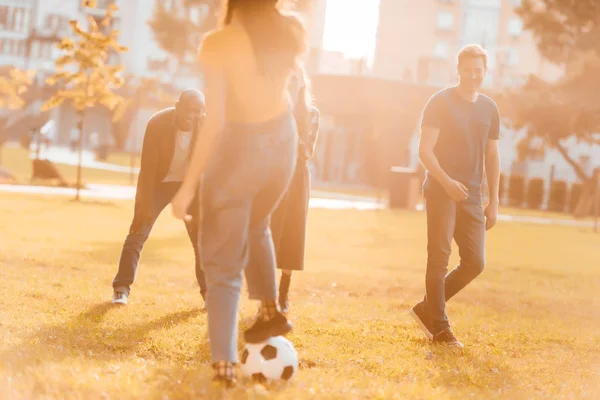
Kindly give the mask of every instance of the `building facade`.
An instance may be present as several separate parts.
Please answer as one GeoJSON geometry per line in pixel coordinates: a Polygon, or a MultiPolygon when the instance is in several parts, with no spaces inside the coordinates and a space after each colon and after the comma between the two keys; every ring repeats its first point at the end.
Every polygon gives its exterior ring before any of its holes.
{"type": "Polygon", "coordinates": [[[467,44],[476,43],[481,45],[489,52],[489,71],[484,84],[486,88],[496,90],[521,84],[529,74],[535,74],[549,80],[554,80],[562,74],[562,69],[543,60],[538,51],[531,33],[524,31],[522,21],[515,11],[520,4],[520,0],[422,0],[418,2],[407,0],[381,0],[379,25],[373,73],[377,77],[431,84],[442,86],[456,82],[456,54],[460,48],[467,44]]]}

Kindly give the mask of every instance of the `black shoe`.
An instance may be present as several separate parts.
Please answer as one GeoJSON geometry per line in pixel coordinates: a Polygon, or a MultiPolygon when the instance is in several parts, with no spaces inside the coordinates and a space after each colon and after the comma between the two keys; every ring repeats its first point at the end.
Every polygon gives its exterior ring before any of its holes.
{"type": "Polygon", "coordinates": [[[409,313],[417,323],[420,329],[424,332],[428,339],[432,340],[434,336],[432,328],[430,319],[426,311],[425,307],[425,303],[421,302],[416,305],[410,309],[409,313]]]}
{"type": "Polygon", "coordinates": [[[291,324],[284,315],[278,312],[276,316],[270,320],[266,321],[259,317],[251,327],[244,332],[244,338],[247,343],[253,344],[262,343],[272,337],[280,336],[284,336],[292,330],[292,326],[291,324]]]}
{"type": "Polygon", "coordinates": [[[448,346],[462,348],[465,346],[461,342],[457,340],[450,329],[446,329],[434,335],[433,340],[434,343],[442,344],[448,346]]]}

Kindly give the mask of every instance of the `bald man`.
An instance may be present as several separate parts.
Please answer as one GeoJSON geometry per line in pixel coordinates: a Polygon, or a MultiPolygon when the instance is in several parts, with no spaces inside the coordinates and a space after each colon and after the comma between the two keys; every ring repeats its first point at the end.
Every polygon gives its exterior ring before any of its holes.
{"type": "MultiPolygon", "coordinates": [[[[154,114],[147,123],[142,149],[140,173],[138,179],[133,221],[123,247],[120,259],[118,272],[113,281],[113,294],[112,303],[126,305],[134,281],[142,249],[156,220],[164,208],[169,204],[181,185],[187,168],[187,161],[194,144],[199,125],[205,115],[205,97],[199,90],[187,89],[181,95],[176,105],[154,114]]],[[[201,294],[204,300],[206,288],[204,277],[201,267],[198,248],[198,218],[193,218],[190,222],[186,222],[187,231],[193,246],[195,257],[195,271],[201,294]]],[[[196,198],[190,208],[190,215],[198,215],[199,206],[196,198]]]]}

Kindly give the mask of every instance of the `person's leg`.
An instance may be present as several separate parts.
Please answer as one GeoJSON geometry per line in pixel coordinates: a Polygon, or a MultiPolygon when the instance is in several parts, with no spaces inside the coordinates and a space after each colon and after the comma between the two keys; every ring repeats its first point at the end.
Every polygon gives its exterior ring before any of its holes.
{"type": "Polygon", "coordinates": [[[483,271],[485,264],[485,220],[483,208],[481,204],[467,203],[459,204],[459,209],[454,239],[458,245],[460,258],[460,264],[447,275],[446,280],[445,298],[448,300],[458,293],[483,271]]]}
{"type": "Polygon", "coordinates": [[[202,231],[210,234],[200,235],[203,267],[208,290],[206,300],[211,352],[213,364],[219,361],[237,363],[238,309],[242,283],[242,273],[248,257],[248,233],[250,209],[250,203],[243,205],[234,205],[213,210],[203,216],[202,225],[202,231]]]}
{"type": "Polygon", "coordinates": [[[310,171],[305,162],[299,159],[294,176],[286,194],[287,206],[287,213],[280,243],[280,245],[277,249],[277,254],[278,268],[282,269],[282,273],[279,285],[279,295],[278,300],[282,313],[288,314],[290,305],[289,300],[289,292],[291,281],[292,271],[304,270],[304,265],[306,241],[306,230],[310,193],[310,171]]]}
{"type": "Polygon", "coordinates": [[[280,198],[286,189],[285,181],[274,180],[273,184],[264,189],[254,198],[249,230],[249,261],[245,272],[250,299],[262,301],[259,313],[259,317],[254,325],[244,332],[245,340],[250,343],[261,343],[270,337],[283,335],[291,331],[291,326],[285,317],[280,313],[277,305],[276,262],[276,256],[269,224],[271,212],[277,205],[280,198]]]}
{"type": "Polygon", "coordinates": [[[291,282],[292,270],[282,270],[279,286],[279,292],[278,301],[281,312],[286,316],[289,312],[289,291],[291,282]]]}
{"type": "Polygon", "coordinates": [[[204,301],[206,298],[206,279],[203,271],[199,248],[200,236],[199,238],[200,230],[199,228],[201,223],[200,219],[201,217],[199,201],[197,196],[192,203],[189,212],[192,217],[192,221],[186,223],[186,228],[193,247],[195,259],[195,272],[201,295],[204,301]]]}
{"type": "Polygon", "coordinates": [[[434,335],[449,328],[449,322],[445,310],[445,282],[451,250],[451,245],[455,230],[457,207],[456,203],[444,194],[434,194],[427,197],[426,202],[427,232],[427,256],[425,309],[430,321],[431,334],[434,335]]]}
{"type": "Polygon", "coordinates": [[[134,282],[142,250],[156,220],[162,211],[169,202],[172,196],[171,191],[168,186],[158,185],[153,195],[151,216],[142,215],[137,208],[134,213],[134,218],[122,249],[119,264],[119,269],[113,281],[113,288],[116,293],[123,293],[125,296],[124,304],[129,294],[131,289],[130,287],[134,282]]]}

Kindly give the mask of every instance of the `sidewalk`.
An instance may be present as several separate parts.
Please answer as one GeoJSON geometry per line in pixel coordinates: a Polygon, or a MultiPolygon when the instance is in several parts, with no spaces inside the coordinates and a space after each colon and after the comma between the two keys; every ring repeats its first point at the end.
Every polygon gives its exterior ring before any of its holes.
{"type": "MultiPolygon", "coordinates": [[[[376,198],[348,195],[332,192],[314,190],[311,194],[309,207],[313,209],[340,209],[371,210],[386,209],[388,205],[384,202],[378,202],[376,198]]],[[[126,186],[99,184],[89,184],[87,189],[80,190],[82,198],[104,199],[111,200],[131,200],[135,198],[135,186],[126,186]]],[[[529,216],[519,216],[507,214],[500,214],[498,219],[502,221],[528,223],[540,225],[555,225],[585,227],[590,228],[594,226],[593,221],[584,221],[562,218],[549,218],[529,216]]],[[[0,186],[0,192],[21,193],[44,195],[75,196],[75,188],[69,188],[6,184],[0,186]]]]}
{"type": "MultiPolygon", "coordinates": [[[[309,208],[326,209],[343,209],[372,210],[385,208],[386,204],[380,204],[368,198],[361,199],[354,196],[347,196],[335,194],[331,197],[327,196],[327,193],[317,192],[310,198],[309,208]]],[[[89,184],[86,189],[80,191],[81,198],[86,198],[116,200],[131,200],[135,198],[136,186],[127,186],[96,184],[89,184]]],[[[0,185],[0,192],[21,193],[44,195],[71,196],[75,196],[76,190],[72,188],[53,187],[26,185],[0,185]]]]}

